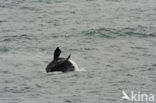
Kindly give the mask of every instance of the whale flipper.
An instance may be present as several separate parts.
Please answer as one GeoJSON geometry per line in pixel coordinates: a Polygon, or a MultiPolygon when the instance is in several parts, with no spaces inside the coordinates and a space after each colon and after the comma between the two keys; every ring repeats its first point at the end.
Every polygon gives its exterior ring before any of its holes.
{"type": "Polygon", "coordinates": [[[64,60],[63,60],[54,67],[57,68],[66,67],[66,66],[68,63],[68,61],[71,55],[70,55],[64,60]]]}
{"type": "Polygon", "coordinates": [[[60,57],[61,51],[58,46],[55,50],[54,55],[54,60],[58,59],[59,55],[60,57]]]}
{"type": "Polygon", "coordinates": [[[65,62],[69,62],[68,61],[71,56],[71,54],[66,58],[65,62]]]}

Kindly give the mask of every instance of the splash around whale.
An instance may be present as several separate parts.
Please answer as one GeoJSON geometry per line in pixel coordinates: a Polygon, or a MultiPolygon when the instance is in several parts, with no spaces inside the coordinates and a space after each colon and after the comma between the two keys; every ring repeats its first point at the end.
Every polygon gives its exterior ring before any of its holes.
{"type": "Polygon", "coordinates": [[[67,58],[63,58],[59,57],[61,53],[61,51],[59,47],[57,47],[54,52],[53,56],[54,56],[52,61],[47,65],[46,70],[47,74],[49,72],[63,72],[78,71],[82,71],[82,69],[79,69],[78,65],[72,60],[70,59],[71,55],[70,54],[67,58]]]}

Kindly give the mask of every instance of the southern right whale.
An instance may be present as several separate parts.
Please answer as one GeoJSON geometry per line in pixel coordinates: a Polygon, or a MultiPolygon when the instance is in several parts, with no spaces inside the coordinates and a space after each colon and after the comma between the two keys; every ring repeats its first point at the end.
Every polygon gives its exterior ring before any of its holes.
{"type": "Polygon", "coordinates": [[[54,52],[53,56],[53,60],[48,64],[46,68],[46,72],[53,72],[57,71],[66,72],[73,71],[77,69],[78,69],[78,67],[76,63],[74,61],[70,60],[71,54],[66,58],[59,57],[61,53],[61,49],[60,51],[59,47],[57,47],[54,52]]]}

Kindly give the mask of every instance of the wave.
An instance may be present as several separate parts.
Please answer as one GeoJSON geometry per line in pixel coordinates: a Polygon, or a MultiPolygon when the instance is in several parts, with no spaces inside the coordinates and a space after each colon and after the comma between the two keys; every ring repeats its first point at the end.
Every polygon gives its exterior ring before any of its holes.
{"type": "Polygon", "coordinates": [[[0,23],[9,22],[6,20],[0,20],[0,23]]]}
{"type": "Polygon", "coordinates": [[[156,31],[152,30],[147,29],[149,28],[143,28],[137,27],[135,28],[122,28],[116,29],[112,28],[114,29],[110,28],[104,28],[90,29],[86,31],[82,31],[81,33],[85,35],[83,36],[91,36],[103,38],[111,39],[119,37],[156,37],[156,31]]]}
{"type": "Polygon", "coordinates": [[[6,47],[0,47],[0,52],[4,52],[2,53],[6,52],[9,52],[9,49],[6,47]]]}
{"type": "Polygon", "coordinates": [[[94,36],[106,38],[111,39],[111,38],[115,38],[115,35],[111,35],[115,33],[110,29],[108,28],[99,28],[97,29],[90,29],[86,31],[83,31],[82,34],[84,34],[86,36],[94,36]]]}
{"type": "Polygon", "coordinates": [[[152,33],[152,30],[148,30],[148,28],[146,28],[140,27],[142,28],[138,27],[136,28],[125,28],[118,30],[119,36],[129,36],[142,37],[156,37],[156,33],[154,30],[152,33]]]}
{"type": "Polygon", "coordinates": [[[23,39],[32,40],[30,39],[32,38],[25,34],[21,34],[23,35],[19,35],[7,36],[3,36],[3,39],[0,41],[5,42],[14,41],[23,39]]]}

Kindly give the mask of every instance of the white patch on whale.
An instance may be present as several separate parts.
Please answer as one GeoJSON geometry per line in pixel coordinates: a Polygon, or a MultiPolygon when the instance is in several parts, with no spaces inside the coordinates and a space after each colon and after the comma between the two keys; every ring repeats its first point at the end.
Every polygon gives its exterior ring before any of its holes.
{"type": "Polygon", "coordinates": [[[74,67],[75,70],[73,71],[87,71],[84,69],[80,69],[78,66],[73,60],[69,59],[69,60],[74,67]]]}

